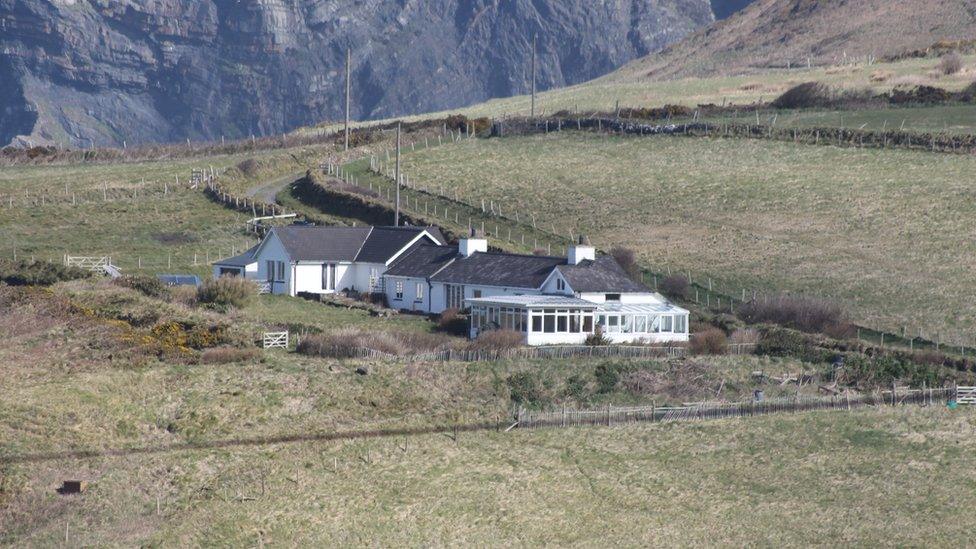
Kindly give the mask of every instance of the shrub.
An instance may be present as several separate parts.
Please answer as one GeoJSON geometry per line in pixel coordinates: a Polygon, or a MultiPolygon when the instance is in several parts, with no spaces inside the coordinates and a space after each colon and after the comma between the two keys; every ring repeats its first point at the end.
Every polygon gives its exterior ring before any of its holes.
{"type": "Polygon", "coordinates": [[[603,346],[610,345],[611,341],[604,335],[602,329],[598,326],[594,332],[594,333],[587,336],[584,342],[584,345],[591,346],[603,346]]]}
{"type": "Polygon", "coordinates": [[[825,85],[818,82],[807,82],[795,86],[786,91],[772,102],[772,106],[779,109],[796,109],[822,107],[829,105],[832,99],[832,91],[825,85]]]}
{"type": "Polygon", "coordinates": [[[639,274],[639,270],[636,259],[636,254],[632,249],[624,247],[615,246],[609,251],[612,258],[633,278],[637,278],[639,274]]]}
{"type": "Polygon", "coordinates": [[[690,343],[691,352],[697,355],[721,355],[727,353],[727,339],[726,335],[721,329],[715,328],[710,328],[693,334],[690,343]]]}
{"type": "Polygon", "coordinates": [[[801,296],[783,294],[774,296],[765,296],[746,303],[737,310],[738,315],[748,323],[773,323],[807,332],[822,332],[847,324],[843,310],[836,304],[823,299],[801,296]]]}
{"type": "Polygon", "coordinates": [[[512,330],[492,330],[479,335],[477,339],[471,342],[467,347],[472,350],[489,351],[503,351],[523,346],[525,343],[525,337],[523,333],[512,330]]]}
{"type": "Polygon", "coordinates": [[[307,355],[334,358],[352,358],[360,356],[361,349],[369,349],[393,355],[408,355],[445,349],[456,343],[452,338],[442,335],[413,332],[379,331],[365,331],[358,328],[346,328],[327,333],[303,337],[296,348],[296,352],[307,355]]]}
{"type": "Polygon", "coordinates": [[[620,366],[613,363],[601,363],[595,368],[594,373],[597,384],[597,392],[603,394],[609,393],[614,391],[620,379],[620,366]]]}
{"type": "Polygon", "coordinates": [[[962,71],[963,63],[961,56],[955,52],[951,52],[941,57],[939,65],[939,70],[946,75],[952,75],[962,71]]]}
{"type": "Polygon", "coordinates": [[[756,354],[775,356],[792,357],[811,362],[828,362],[827,352],[818,348],[810,337],[796,330],[774,326],[764,326],[759,333],[759,340],[756,350],[756,354]]]}
{"type": "Polygon", "coordinates": [[[168,295],[168,288],[156,277],[148,275],[125,275],[114,280],[114,284],[136,290],[150,297],[159,298],[168,295]]]}
{"type": "Polygon", "coordinates": [[[462,315],[458,309],[454,308],[450,308],[445,310],[439,315],[437,327],[438,331],[453,335],[465,337],[469,335],[469,327],[467,318],[462,315]]]}
{"type": "Polygon", "coordinates": [[[255,177],[260,173],[261,165],[258,161],[252,158],[249,158],[239,163],[236,166],[240,173],[247,177],[255,177]]]}
{"type": "Polygon", "coordinates": [[[729,338],[729,343],[739,345],[756,345],[759,340],[759,334],[757,330],[749,328],[740,328],[733,331],[729,338]]]}
{"type": "Polygon", "coordinates": [[[237,362],[253,361],[261,358],[261,352],[255,348],[218,347],[205,350],[200,357],[201,364],[221,364],[237,362]]]}
{"type": "Polygon", "coordinates": [[[214,279],[208,279],[197,291],[197,302],[223,308],[230,307],[243,307],[256,292],[253,282],[239,277],[225,277],[214,279]]]}
{"type": "Polygon", "coordinates": [[[517,404],[533,406],[538,406],[542,404],[545,399],[541,383],[537,374],[530,372],[518,372],[508,376],[506,381],[509,389],[511,400],[517,404]]]}
{"type": "Polygon", "coordinates": [[[574,399],[578,402],[583,402],[587,400],[589,396],[586,378],[577,374],[575,374],[567,378],[564,392],[566,396],[574,399]]]}
{"type": "Polygon", "coordinates": [[[0,280],[9,284],[17,286],[26,285],[46,286],[60,282],[81,279],[90,277],[92,272],[75,267],[69,267],[56,263],[45,261],[14,261],[0,260],[0,280]]]}
{"type": "Polygon", "coordinates": [[[681,275],[672,275],[663,279],[660,284],[660,289],[666,296],[678,299],[687,299],[690,286],[688,279],[681,275]]]}

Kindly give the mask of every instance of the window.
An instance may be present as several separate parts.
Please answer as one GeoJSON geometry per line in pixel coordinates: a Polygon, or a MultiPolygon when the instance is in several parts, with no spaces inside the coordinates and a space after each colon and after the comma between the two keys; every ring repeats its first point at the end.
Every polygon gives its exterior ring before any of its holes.
{"type": "Polygon", "coordinates": [[[327,290],[336,290],[336,264],[324,264],[322,267],[322,289],[327,290]]]}
{"type": "Polygon", "coordinates": [[[634,330],[635,333],[647,333],[647,316],[640,315],[635,317],[635,321],[634,330]]]}
{"type": "Polygon", "coordinates": [[[594,329],[593,322],[593,315],[589,314],[585,314],[582,318],[583,322],[582,331],[585,333],[593,333],[594,329]]]}
{"type": "Polygon", "coordinates": [[[415,301],[422,302],[424,299],[425,286],[424,283],[416,283],[415,294],[415,301]]]}
{"type": "Polygon", "coordinates": [[[275,281],[275,272],[276,268],[275,261],[267,260],[266,263],[266,278],[268,282],[275,281]]]}
{"type": "Polygon", "coordinates": [[[599,315],[595,318],[597,318],[597,324],[601,329],[605,329],[606,325],[606,316],[602,315],[599,315]]]}
{"type": "Polygon", "coordinates": [[[396,281],[395,286],[395,300],[402,300],[403,298],[404,285],[402,281],[396,281]]]}
{"type": "Polygon", "coordinates": [[[556,283],[556,287],[558,291],[564,291],[566,287],[565,281],[561,278],[557,278],[556,283]]]}
{"type": "Polygon", "coordinates": [[[581,333],[580,324],[580,316],[579,311],[570,311],[569,322],[570,320],[570,326],[569,331],[572,333],[581,333]]]}
{"type": "Polygon", "coordinates": [[[626,315],[621,317],[621,324],[623,333],[633,333],[633,317],[630,315],[626,315]]]}
{"type": "Polygon", "coordinates": [[[555,333],[556,329],[556,318],[553,312],[546,312],[544,316],[544,321],[543,332],[548,333],[555,333]]]}
{"type": "Polygon", "coordinates": [[[669,315],[664,315],[662,318],[662,327],[661,331],[667,333],[673,332],[673,316],[669,315]]]}
{"type": "Polygon", "coordinates": [[[556,331],[560,333],[565,333],[569,331],[568,324],[568,310],[561,310],[557,312],[556,320],[557,324],[557,328],[556,331]]]}
{"type": "Polygon", "coordinates": [[[612,302],[619,302],[621,298],[621,294],[617,293],[608,293],[610,294],[605,294],[605,301],[612,302]]]}
{"type": "Polygon", "coordinates": [[[683,334],[687,332],[687,315],[675,315],[675,325],[674,332],[683,334]]]}
{"type": "Polygon", "coordinates": [[[277,281],[285,281],[285,261],[277,261],[277,281]]]}
{"type": "Polygon", "coordinates": [[[531,331],[536,333],[543,332],[543,318],[540,314],[535,314],[531,316],[531,331]]]}
{"type": "Polygon", "coordinates": [[[661,325],[661,316],[652,316],[649,320],[649,328],[648,333],[659,333],[661,325]]]}
{"type": "Polygon", "coordinates": [[[608,333],[615,333],[620,332],[620,317],[612,315],[607,317],[608,321],[607,328],[608,333]]]}
{"type": "Polygon", "coordinates": [[[482,296],[482,291],[480,290],[473,290],[472,295],[473,293],[473,298],[481,298],[482,296]]]}
{"type": "MultiPolygon", "coordinates": [[[[449,284],[444,286],[446,294],[445,299],[446,308],[451,309],[461,309],[463,306],[464,286],[460,285],[453,285],[449,284]]],[[[476,298],[480,296],[480,292],[476,291],[474,293],[476,298]]]]}

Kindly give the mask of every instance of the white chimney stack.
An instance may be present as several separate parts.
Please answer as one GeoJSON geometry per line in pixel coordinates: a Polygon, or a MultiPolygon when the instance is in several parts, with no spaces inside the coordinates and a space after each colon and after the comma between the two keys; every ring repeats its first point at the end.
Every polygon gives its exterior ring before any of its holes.
{"type": "Polygon", "coordinates": [[[459,239],[459,252],[464,258],[468,258],[476,252],[488,252],[488,244],[486,239],[477,237],[475,229],[472,229],[469,238],[459,239]]]}
{"type": "Polygon", "coordinates": [[[567,260],[569,265],[577,265],[583,261],[588,260],[595,260],[595,248],[589,245],[588,239],[585,236],[581,235],[577,244],[573,245],[568,248],[567,260]]]}

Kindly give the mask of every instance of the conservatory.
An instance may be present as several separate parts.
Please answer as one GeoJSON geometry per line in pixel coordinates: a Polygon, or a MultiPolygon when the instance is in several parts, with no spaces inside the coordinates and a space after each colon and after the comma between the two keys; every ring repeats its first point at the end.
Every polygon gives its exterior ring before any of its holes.
{"type": "Polygon", "coordinates": [[[468,299],[466,303],[470,309],[470,337],[476,338],[483,333],[494,330],[511,330],[523,333],[528,345],[581,344],[598,329],[613,343],[642,342],[688,341],[688,311],[667,303],[596,303],[573,297],[542,295],[517,296],[497,296],[468,299]]]}

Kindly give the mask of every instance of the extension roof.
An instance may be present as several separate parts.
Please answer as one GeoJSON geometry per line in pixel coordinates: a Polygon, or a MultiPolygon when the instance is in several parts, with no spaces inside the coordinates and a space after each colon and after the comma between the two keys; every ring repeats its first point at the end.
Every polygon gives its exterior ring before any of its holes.
{"type": "Polygon", "coordinates": [[[584,293],[599,293],[603,292],[620,293],[641,293],[652,292],[649,288],[631,279],[624,269],[611,257],[606,255],[600,255],[594,260],[585,260],[576,265],[561,264],[557,269],[574,291],[584,293]]]}
{"type": "Polygon", "coordinates": [[[259,245],[255,245],[241,254],[214,262],[215,265],[238,267],[245,267],[250,264],[254,263],[254,254],[259,245]]]}

